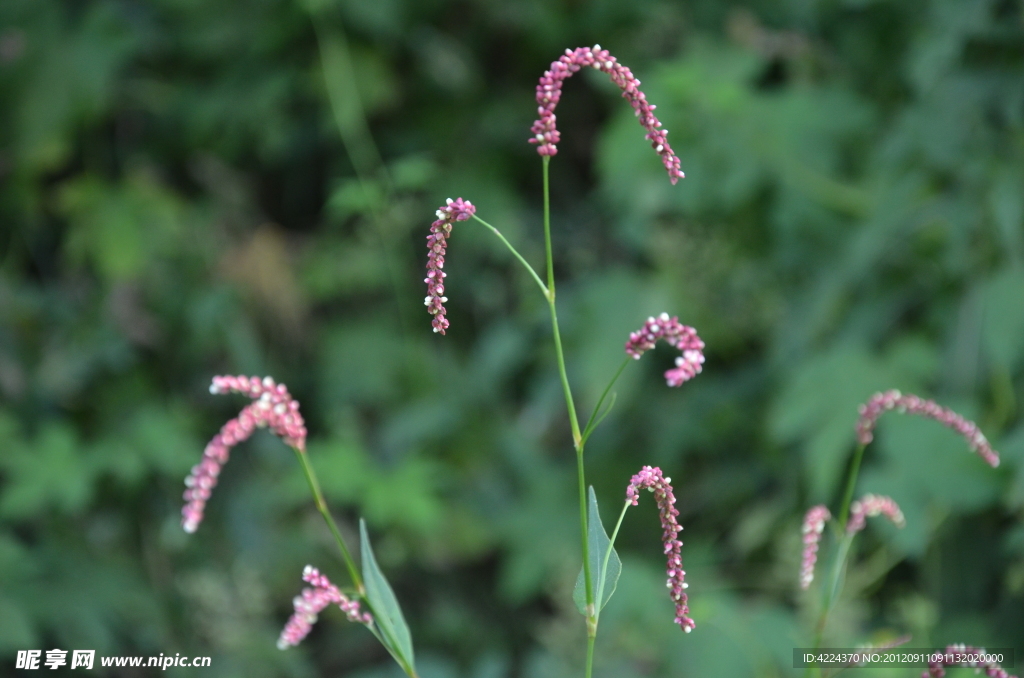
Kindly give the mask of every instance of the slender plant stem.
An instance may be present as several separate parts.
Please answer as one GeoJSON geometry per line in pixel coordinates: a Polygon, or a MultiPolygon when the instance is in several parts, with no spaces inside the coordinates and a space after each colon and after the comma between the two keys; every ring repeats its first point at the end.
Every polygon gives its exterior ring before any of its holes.
{"type": "MultiPolygon", "coordinates": [[[[587,661],[586,666],[586,678],[591,678],[593,662],[593,656],[598,620],[600,613],[601,601],[595,601],[592,616],[588,618],[588,632],[592,629],[592,633],[588,633],[587,661]]],[[[623,506],[610,539],[608,547],[602,559],[599,577],[607,586],[607,573],[611,555],[614,549],[615,542],[627,510],[631,504],[627,499],[623,506]]]]}
{"type": "Polygon", "coordinates": [[[554,297],[554,282],[553,259],[550,230],[550,202],[549,179],[549,168],[550,156],[544,156],[542,160],[543,190],[543,218],[545,238],[547,273],[549,293],[549,300],[553,301],[554,297]]]}
{"type": "Polygon", "coordinates": [[[626,513],[631,503],[627,500],[624,505],[616,524],[610,539],[608,548],[606,552],[602,563],[601,578],[606,581],[606,575],[611,553],[614,549],[614,544],[626,513]]]}
{"type": "Polygon", "coordinates": [[[568,380],[560,336],[554,299],[554,288],[549,287],[551,294],[549,304],[551,313],[553,329],[553,335],[560,377],[568,410],[574,446],[581,455],[583,450],[582,437],[568,380]]]}
{"type": "MultiPolygon", "coordinates": [[[[578,452],[582,451],[581,441],[582,441],[576,410],[568,381],[560,335],[555,302],[555,289],[550,221],[550,204],[549,175],[548,168],[550,157],[544,155],[543,160],[544,225],[547,271],[548,302],[552,319],[552,329],[560,377],[567,406],[573,438],[574,446],[578,452]]],[[[585,489],[581,486],[581,494],[585,508],[585,489]]]]}
{"type": "Polygon", "coordinates": [[[315,503],[333,535],[338,546],[350,576],[360,596],[365,598],[365,587],[354,560],[341,535],[339,530],[328,508],[315,473],[306,453],[293,447],[298,457],[313,495],[315,503]]]}
{"type": "MultiPolygon", "coordinates": [[[[850,508],[858,477],[866,445],[858,444],[851,463],[838,517],[839,531],[840,536],[836,553],[833,564],[831,579],[828,586],[825,590],[821,614],[816,627],[814,646],[815,651],[820,647],[831,611],[839,595],[840,583],[852,542],[853,536],[846,534],[850,508]]],[[[823,675],[823,671],[819,668],[819,675],[823,675]]],[[[808,673],[812,669],[808,666],[808,673]]]]}
{"type": "Polygon", "coordinates": [[[839,520],[840,528],[845,531],[849,515],[849,511],[859,473],[859,471],[865,448],[865,444],[859,444],[854,454],[850,469],[842,503],[840,509],[839,520]]]}
{"type": "Polygon", "coordinates": [[[499,238],[526,269],[540,288],[545,298],[549,298],[549,292],[547,287],[533,268],[525,259],[494,226],[483,220],[474,214],[473,218],[481,223],[488,228],[499,238]]]}
{"type": "Polygon", "coordinates": [[[584,428],[582,435],[583,444],[597,425],[603,418],[597,419],[601,407],[615,383],[626,367],[632,361],[631,357],[627,357],[620,366],[613,377],[604,390],[596,404],[584,428]]]}
{"type": "MultiPolygon", "coordinates": [[[[293,447],[303,469],[317,507],[331,531],[340,550],[344,561],[357,592],[372,615],[376,618],[380,615],[366,595],[366,591],[361,577],[353,559],[328,508],[314,470],[305,452],[293,447]]],[[[389,649],[396,662],[410,678],[418,678],[414,668],[389,649]]],[[[377,631],[371,627],[371,631],[383,641],[377,631]]]]}
{"type": "Polygon", "coordinates": [[[596,631],[596,617],[592,586],[592,574],[590,566],[587,521],[587,506],[582,437],[580,431],[576,410],[567,376],[557,317],[550,220],[549,155],[542,158],[543,176],[543,215],[547,272],[547,298],[551,314],[553,337],[560,378],[568,411],[577,460],[583,564],[587,617],[588,645],[586,677],[590,678],[592,671],[593,648],[596,631]]]}
{"type": "MultiPolygon", "coordinates": [[[[309,10],[320,59],[325,88],[335,124],[368,206],[367,211],[375,229],[394,296],[395,310],[401,336],[406,346],[404,357],[407,365],[411,367],[408,324],[409,309],[402,291],[402,280],[394,261],[396,251],[383,206],[389,204],[395,193],[394,183],[374,139],[356,83],[355,71],[344,27],[328,28],[326,20],[317,10],[309,10]],[[379,195],[374,184],[382,186],[384,195],[379,195]]],[[[399,257],[408,259],[400,250],[399,257]]]]}

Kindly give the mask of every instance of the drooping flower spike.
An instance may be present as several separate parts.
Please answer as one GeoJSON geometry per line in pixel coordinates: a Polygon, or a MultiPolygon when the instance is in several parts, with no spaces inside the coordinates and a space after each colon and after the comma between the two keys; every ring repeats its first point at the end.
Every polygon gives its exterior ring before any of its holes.
{"type": "Polygon", "coordinates": [[[625,345],[626,353],[637,360],[648,350],[653,349],[658,339],[664,339],[672,346],[682,351],[682,356],[676,359],[676,368],[666,371],[664,375],[669,387],[678,387],[701,372],[705,359],[703,353],[705,345],[697,334],[695,329],[681,324],[677,317],[662,313],[657,318],[649,317],[641,329],[632,333],[625,345]]]}
{"type": "Polygon", "coordinates": [[[848,534],[854,534],[864,528],[868,517],[886,516],[895,525],[900,528],[905,526],[905,518],[896,502],[888,496],[883,496],[868,494],[857,500],[850,505],[850,514],[846,529],[848,534]]]}
{"type": "Polygon", "coordinates": [[[592,67],[608,74],[613,82],[623,91],[622,96],[629,101],[640,123],[647,131],[645,138],[649,140],[661,159],[673,185],[683,176],[678,158],[673,152],[667,140],[667,132],[653,112],[656,107],[648,103],[645,95],[639,88],[640,82],[628,68],[618,63],[616,59],[598,45],[591,47],[581,47],[574,50],[566,50],[565,54],[551,64],[551,68],[541,77],[536,89],[539,117],[530,129],[533,135],[529,142],[538,145],[538,153],[542,156],[554,156],[557,152],[556,144],[560,141],[560,134],[556,126],[555,109],[561,97],[563,82],[584,67],[592,67]]]}
{"type": "Polygon", "coordinates": [[[241,411],[237,417],[228,421],[206,446],[201,462],[192,468],[190,475],[185,479],[186,489],[183,496],[186,503],[182,510],[182,526],[187,533],[195,532],[203,518],[205,506],[217,481],[222,465],[227,462],[231,448],[250,437],[257,428],[267,427],[283,439],[285,443],[301,451],[305,451],[306,428],[297,402],[292,398],[284,384],[276,384],[271,377],[217,376],[213,380],[210,390],[211,394],[240,393],[256,400],[241,411]]]}
{"type": "Polygon", "coordinates": [[[444,293],[444,279],[447,275],[443,271],[446,241],[450,234],[454,221],[467,221],[477,210],[469,201],[464,201],[461,197],[454,200],[449,198],[444,206],[440,207],[436,212],[437,219],[431,224],[430,233],[427,237],[428,254],[427,275],[424,281],[427,285],[427,295],[424,301],[429,313],[434,316],[432,321],[433,331],[444,335],[449,323],[445,316],[446,310],[443,304],[448,300],[444,293]]]}
{"type": "Polygon", "coordinates": [[[970,662],[958,661],[963,655],[974,656],[985,654],[985,649],[959,644],[946,646],[944,654],[940,657],[941,661],[930,661],[928,670],[922,673],[922,678],[942,678],[946,674],[945,667],[954,666],[960,666],[974,668],[976,673],[982,672],[990,678],[1017,678],[1012,676],[998,664],[993,662],[970,662]]]}
{"type": "Polygon", "coordinates": [[[670,483],[672,479],[664,477],[659,467],[644,466],[639,473],[633,476],[626,492],[627,502],[637,506],[640,489],[646,489],[654,493],[663,529],[662,539],[667,560],[667,572],[668,578],[666,584],[670,591],[670,596],[676,608],[675,622],[688,634],[697,624],[690,618],[686,592],[688,585],[685,581],[685,572],[682,568],[681,551],[682,542],[677,535],[682,529],[677,520],[678,511],[674,506],[676,500],[670,483]]]}
{"type": "Polygon", "coordinates": [[[814,569],[817,558],[817,552],[825,524],[832,516],[825,505],[817,505],[808,510],[803,521],[802,529],[804,545],[800,573],[800,585],[802,589],[807,590],[814,579],[814,569]]]}
{"type": "Polygon", "coordinates": [[[899,390],[890,390],[883,393],[877,393],[859,408],[860,415],[856,427],[859,444],[866,445],[872,441],[874,428],[878,419],[883,412],[895,410],[901,413],[917,414],[933,419],[954,430],[967,440],[971,450],[977,453],[992,467],[997,467],[1000,461],[999,457],[977,425],[949,409],[941,406],[933,401],[924,399],[912,394],[904,395],[899,390]]]}
{"type": "Polygon", "coordinates": [[[311,584],[314,588],[304,588],[299,596],[293,599],[294,612],[286,624],[277,643],[278,648],[283,650],[290,646],[298,645],[308,634],[317,620],[319,612],[331,605],[336,603],[345,614],[349,621],[370,625],[374,620],[369,613],[361,612],[359,602],[349,599],[324,575],[311,565],[307,565],[303,572],[303,580],[311,584]]]}

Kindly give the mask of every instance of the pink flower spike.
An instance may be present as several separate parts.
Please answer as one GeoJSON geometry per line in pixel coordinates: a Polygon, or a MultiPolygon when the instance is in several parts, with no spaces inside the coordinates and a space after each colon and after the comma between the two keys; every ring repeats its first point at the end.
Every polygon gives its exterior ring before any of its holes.
{"type": "Polygon", "coordinates": [[[466,221],[476,212],[475,206],[460,197],[454,200],[448,199],[445,204],[436,211],[437,219],[431,224],[430,233],[427,237],[428,255],[426,284],[428,294],[424,301],[429,313],[434,316],[432,321],[433,331],[444,335],[449,323],[445,316],[447,311],[442,304],[448,300],[444,293],[444,279],[447,275],[443,271],[446,242],[451,233],[452,225],[455,221],[466,221]]]}
{"type": "Polygon", "coordinates": [[[298,645],[308,634],[317,620],[319,613],[331,604],[337,604],[346,615],[349,621],[370,625],[373,621],[371,614],[360,611],[360,602],[351,600],[346,596],[322,574],[314,567],[307,565],[303,573],[303,579],[315,588],[304,588],[300,595],[293,599],[294,612],[283,629],[277,644],[278,648],[283,650],[290,646],[298,645]]]}
{"type": "Polygon", "coordinates": [[[218,376],[213,379],[210,389],[211,394],[241,393],[256,401],[241,410],[237,417],[228,421],[206,446],[201,460],[185,480],[186,489],[183,496],[186,503],[182,510],[182,525],[185,532],[194,533],[203,519],[205,506],[217,481],[222,466],[227,462],[231,448],[250,437],[256,428],[268,427],[287,444],[304,452],[307,432],[298,402],[293,399],[284,384],[276,384],[271,377],[218,376]]]}
{"type": "Polygon", "coordinates": [[[682,568],[681,551],[682,541],[676,537],[682,529],[677,520],[678,511],[674,506],[676,500],[670,483],[672,479],[664,477],[660,468],[644,466],[639,473],[633,476],[626,492],[628,502],[635,506],[638,504],[639,490],[645,488],[654,493],[660,516],[663,529],[662,539],[667,560],[667,580],[666,585],[670,590],[670,596],[676,608],[675,622],[687,633],[691,632],[696,626],[695,622],[690,618],[686,592],[688,585],[685,581],[685,572],[682,568]]]}
{"type": "Polygon", "coordinates": [[[664,339],[672,346],[682,351],[682,356],[676,359],[676,368],[666,371],[664,375],[669,386],[676,387],[693,378],[702,371],[702,366],[705,360],[703,353],[705,345],[697,334],[695,329],[681,324],[677,317],[662,313],[657,318],[649,317],[641,329],[632,333],[624,346],[627,354],[638,360],[646,351],[654,348],[658,339],[664,339]]]}
{"type": "Polygon", "coordinates": [[[984,648],[976,648],[960,644],[948,645],[941,657],[935,657],[933,661],[929,661],[928,670],[922,673],[922,678],[943,678],[945,674],[945,667],[954,666],[970,667],[975,669],[975,673],[983,672],[989,678],[1017,678],[1012,676],[998,664],[993,662],[964,661],[962,656],[966,655],[970,656],[986,655],[984,648]]]}
{"type": "Polygon", "coordinates": [[[551,68],[541,77],[536,89],[539,117],[531,128],[532,136],[528,142],[538,145],[538,153],[542,156],[554,156],[557,152],[556,144],[560,141],[560,134],[556,126],[555,109],[561,97],[563,82],[584,67],[588,66],[607,73],[611,79],[622,91],[622,96],[628,100],[643,128],[647,130],[646,138],[660,157],[673,185],[685,176],[680,167],[680,162],[667,141],[667,132],[653,112],[655,107],[647,102],[645,94],[639,89],[640,82],[628,68],[618,63],[616,59],[598,45],[591,47],[582,47],[572,51],[567,49],[565,54],[551,64],[551,68]]]}
{"type": "Polygon", "coordinates": [[[971,450],[977,453],[993,468],[998,466],[1000,461],[999,456],[975,423],[967,420],[953,411],[939,405],[933,401],[924,399],[912,394],[904,395],[899,390],[890,390],[883,393],[877,393],[859,408],[860,415],[856,427],[859,444],[866,445],[872,441],[874,428],[878,419],[883,412],[895,410],[901,413],[916,414],[933,419],[952,429],[966,439],[971,450]]]}
{"type": "Polygon", "coordinates": [[[802,589],[807,590],[814,579],[814,569],[817,558],[817,552],[825,524],[832,516],[825,505],[817,505],[808,510],[804,519],[802,529],[804,546],[800,574],[800,585],[802,589]]]}
{"type": "Polygon", "coordinates": [[[846,528],[847,534],[853,534],[865,528],[866,518],[882,515],[890,519],[897,527],[901,528],[905,526],[905,519],[899,507],[891,497],[868,494],[853,502],[850,508],[850,516],[846,528]]]}

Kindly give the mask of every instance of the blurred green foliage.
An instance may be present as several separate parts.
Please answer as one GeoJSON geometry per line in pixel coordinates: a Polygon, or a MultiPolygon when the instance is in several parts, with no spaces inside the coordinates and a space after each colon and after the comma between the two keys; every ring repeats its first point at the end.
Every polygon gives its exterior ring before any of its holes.
{"type": "Polygon", "coordinates": [[[570,599],[579,564],[574,466],[543,301],[500,243],[472,222],[456,226],[448,262],[451,330],[434,336],[422,307],[423,236],[443,198],[464,195],[533,262],[541,263],[539,159],[527,142],[536,78],[565,48],[599,42],[638,73],[689,175],[673,188],[612,85],[590,71],[569,82],[558,115],[564,141],[551,167],[560,310],[572,381],[582,410],[591,407],[620,360],[624,338],[649,315],[667,309],[698,329],[709,346],[705,374],[676,391],[660,379],[671,353],[658,351],[624,373],[615,410],[588,444],[588,470],[608,520],[631,475],[643,464],[660,464],[677,485],[696,632],[685,637],[671,622],[653,502],[629,512],[619,540],[623,574],[602,619],[597,676],[791,676],[791,647],[808,644],[817,599],[796,593],[800,515],[813,502],[834,501],[854,443],[855,407],[874,391],[895,386],[931,396],[979,421],[1005,459],[993,472],[935,423],[886,416],[866,458],[859,489],[892,494],[908,517],[905,531],[873,525],[859,543],[828,641],[841,646],[911,631],[915,647],[950,642],[1024,647],[1024,7],[1019,0],[674,1],[226,0],[4,0],[0,16],[0,659],[26,648],[94,648],[101,654],[211,654],[210,676],[392,676],[389,660],[368,633],[327,612],[306,644],[283,653],[273,646],[308,561],[340,581],[344,576],[289,450],[264,433],[236,449],[196,536],[185,536],[178,525],[182,480],[208,438],[242,403],[206,393],[213,373],[271,374],[290,385],[310,423],[310,455],[353,545],[357,515],[366,516],[380,560],[410,620],[422,676],[543,678],[576,674],[582,664],[583,624],[570,599]]]}

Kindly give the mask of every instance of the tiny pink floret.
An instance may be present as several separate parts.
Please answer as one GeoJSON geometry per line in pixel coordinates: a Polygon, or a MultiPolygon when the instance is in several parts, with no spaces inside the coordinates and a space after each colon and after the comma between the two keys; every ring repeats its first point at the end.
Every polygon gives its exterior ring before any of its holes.
{"type": "Polygon", "coordinates": [[[292,398],[284,384],[278,384],[270,377],[216,376],[209,390],[213,394],[238,393],[249,396],[254,402],[242,409],[237,417],[228,421],[206,446],[201,462],[194,467],[185,481],[186,489],[183,496],[186,503],[182,510],[182,526],[187,533],[195,532],[203,518],[206,503],[217,483],[221,468],[227,461],[232,447],[249,438],[257,428],[269,428],[289,445],[304,452],[307,432],[303,418],[299,411],[299,403],[292,398]]]}
{"type": "Polygon", "coordinates": [[[676,608],[675,622],[688,634],[697,626],[689,616],[688,599],[685,591],[688,587],[682,567],[681,553],[682,541],[678,539],[678,533],[683,529],[678,523],[678,511],[674,505],[676,500],[670,483],[672,479],[664,477],[659,467],[644,466],[639,473],[633,476],[626,492],[627,502],[637,506],[640,489],[646,489],[654,493],[663,529],[662,539],[667,560],[667,587],[670,591],[670,596],[676,608]]]}
{"type": "Polygon", "coordinates": [[[997,467],[1000,461],[999,457],[977,425],[949,409],[941,406],[933,401],[924,399],[912,394],[904,395],[899,390],[890,390],[883,393],[877,393],[859,408],[860,416],[856,426],[858,441],[863,445],[869,444],[873,438],[873,433],[877,420],[883,412],[895,410],[901,413],[917,414],[935,420],[952,429],[966,439],[971,450],[977,453],[992,467],[997,467]]]}
{"type": "Polygon", "coordinates": [[[905,526],[905,518],[896,502],[889,497],[871,494],[867,494],[851,504],[849,518],[846,529],[848,534],[853,534],[863,529],[866,523],[866,519],[870,517],[885,516],[895,525],[900,528],[905,526]]]}
{"type": "Polygon", "coordinates": [[[800,585],[803,590],[808,589],[814,578],[814,570],[820,541],[826,522],[832,517],[827,507],[823,505],[817,505],[808,510],[805,516],[802,527],[803,541],[804,545],[800,573],[800,585]]]}
{"type": "Polygon", "coordinates": [[[303,573],[303,579],[314,587],[303,589],[300,596],[293,599],[294,612],[283,629],[277,644],[279,649],[285,649],[290,646],[298,645],[308,634],[317,620],[319,613],[330,605],[335,604],[344,612],[349,621],[370,625],[374,620],[369,613],[361,612],[359,602],[351,600],[314,567],[307,565],[303,573]]]}
{"type": "Polygon", "coordinates": [[[427,277],[423,280],[427,285],[427,295],[424,301],[429,313],[434,316],[432,321],[433,331],[444,335],[449,323],[446,317],[446,310],[443,304],[448,301],[444,293],[444,279],[447,275],[443,271],[447,240],[451,233],[453,222],[468,220],[476,211],[475,205],[460,198],[454,200],[448,199],[445,204],[436,211],[437,219],[431,224],[430,233],[427,237],[428,256],[427,269],[427,277]]]}
{"type": "Polygon", "coordinates": [[[678,387],[701,372],[705,358],[703,352],[705,345],[694,328],[681,324],[677,317],[662,313],[657,318],[649,317],[641,329],[632,333],[625,345],[625,353],[638,360],[646,351],[654,348],[657,341],[661,339],[683,352],[681,357],[676,358],[676,368],[666,371],[664,375],[669,387],[678,387]]]}
{"type": "Polygon", "coordinates": [[[1012,676],[996,662],[963,661],[962,656],[974,657],[987,654],[984,648],[977,648],[960,644],[948,645],[941,657],[937,657],[928,663],[929,669],[922,673],[922,678],[943,678],[946,674],[945,668],[954,666],[974,668],[976,673],[982,673],[989,678],[1017,678],[1012,676]]]}
{"type": "Polygon", "coordinates": [[[564,55],[552,63],[550,69],[541,77],[536,89],[539,117],[531,128],[532,136],[528,142],[538,145],[538,153],[542,156],[552,156],[556,154],[560,136],[556,123],[555,109],[561,97],[563,82],[584,67],[591,67],[609,75],[611,79],[622,91],[622,96],[629,101],[639,122],[647,132],[646,137],[661,159],[673,185],[686,175],[681,171],[679,158],[674,154],[667,140],[667,130],[662,129],[662,124],[654,114],[655,106],[648,103],[645,95],[639,88],[641,83],[628,68],[620,64],[607,50],[601,49],[600,44],[566,51],[564,55]]]}

